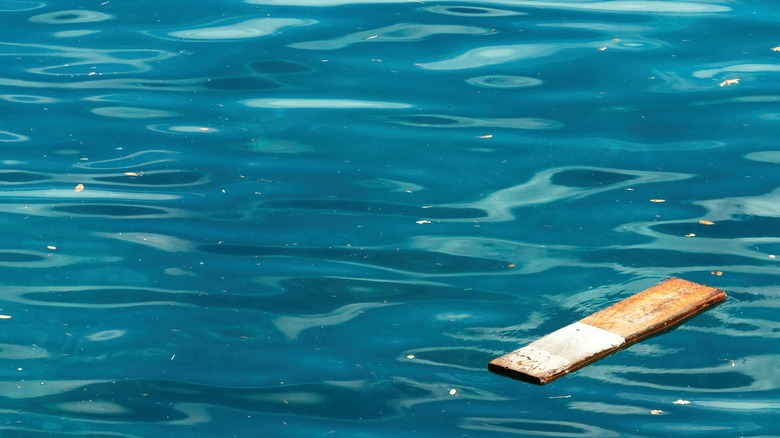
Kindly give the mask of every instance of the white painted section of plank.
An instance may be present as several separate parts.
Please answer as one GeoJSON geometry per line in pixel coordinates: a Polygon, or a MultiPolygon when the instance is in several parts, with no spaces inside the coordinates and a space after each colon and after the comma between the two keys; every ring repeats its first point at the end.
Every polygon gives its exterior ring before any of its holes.
{"type": "Polygon", "coordinates": [[[611,332],[580,322],[575,322],[543,337],[531,343],[528,347],[549,352],[555,355],[560,356],[573,363],[577,363],[583,359],[591,357],[605,350],[619,346],[626,342],[624,338],[611,332]]]}
{"type": "Polygon", "coordinates": [[[509,353],[507,357],[515,370],[519,372],[531,375],[549,374],[563,371],[580,362],[612,348],[618,347],[625,343],[625,338],[608,331],[579,322],[575,322],[543,337],[522,348],[509,353]]]}

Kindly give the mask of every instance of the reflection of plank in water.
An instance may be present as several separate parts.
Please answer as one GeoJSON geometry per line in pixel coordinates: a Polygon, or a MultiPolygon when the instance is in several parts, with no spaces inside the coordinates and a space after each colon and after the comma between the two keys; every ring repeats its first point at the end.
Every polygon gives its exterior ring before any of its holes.
{"type": "Polygon", "coordinates": [[[726,299],[726,294],[721,290],[680,279],[672,278],[547,335],[528,345],[491,361],[488,367],[491,372],[538,384],[545,384],[575,370],[681,322],[726,299]]]}

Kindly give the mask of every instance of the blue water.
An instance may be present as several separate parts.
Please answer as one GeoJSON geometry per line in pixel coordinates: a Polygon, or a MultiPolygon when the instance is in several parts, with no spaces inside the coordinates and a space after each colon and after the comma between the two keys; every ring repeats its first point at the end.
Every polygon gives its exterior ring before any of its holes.
{"type": "Polygon", "coordinates": [[[780,12],[771,1],[404,1],[292,0],[95,2],[0,0],[0,208],[0,303],[2,436],[297,436],[343,436],[780,437],[780,205],[780,47],[780,12]],[[673,275],[727,290],[727,302],[665,333],[540,388],[488,373],[487,361],[673,275]]]}

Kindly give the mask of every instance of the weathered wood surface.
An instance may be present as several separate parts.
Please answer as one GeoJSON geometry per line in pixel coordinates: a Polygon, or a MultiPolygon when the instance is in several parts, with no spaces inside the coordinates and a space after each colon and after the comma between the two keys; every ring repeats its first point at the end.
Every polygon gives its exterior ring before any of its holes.
{"type": "Polygon", "coordinates": [[[538,384],[545,384],[575,370],[681,322],[726,299],[725,291],[677,278],[671,278],[545,336],[524,347],[495,359],[489,363],[488,369],[495,373],[538,384]]]}

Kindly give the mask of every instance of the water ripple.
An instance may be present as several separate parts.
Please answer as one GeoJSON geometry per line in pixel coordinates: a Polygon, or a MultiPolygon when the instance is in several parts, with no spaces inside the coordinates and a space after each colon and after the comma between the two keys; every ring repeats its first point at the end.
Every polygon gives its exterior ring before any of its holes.
{"type": "Polygon", "coordinates": [[[299,98],[259,98],[255,99],[245,100],[240,103],[246,106],[256,108],[291,108],[314,109],[368,109],[372,108],[379,109],[400,109],[409,108],[413,105],[403,103],[370,101],[350,99],[321,99],[299,98]]]}
{"type": "Polygon", "coordinates": [[[469,417],[462,420],[461,428],[465,429],[496,434],[526,436],[555,436],[578,437],[616,437],[621,435],[617,432],[583,423],[555,420],[539,420],[511,419],[499,417],[469,417]]]}
{"type": "Polygon", "coordinates": [[[38,9],[46,6],[46,4],[41,2],[20,0],[2,0],[0,3],[0,11],[5,12],[13,12],[26,11],[38,9]]]}
{"type": "Polygon", "coordinates": [[[335,310],[327,314],[298,316],[283,316],[279,317],[272,322],[288,339],[293,340],[297,338],[301,332],[313,328],[318,328],[343,324],[371,309],[393,305],[389,303],[354,303],[335,310]]]}
{"type": "Polygon", "coordinates": [[[539,171],[527,182],[493,192],[476,201],[438,205],[437,207],[474,209],[483,211],[487,214],[479,220],[485,222],[506,221],[516,219],[512,210],[525,206],[535,206],[572,199],[579,199],[606,191],[638,186],[645,184],[684,180],[694,175],[680,173],[643,171],[581,166],[569,166],[539,171]],[[608,178],[596,185],[587,182],[588,175],[595,175],[599,178],[608,178]],[[583,179],[584,185],[580,185],[577,179],[583,179]]]}
{"type": "MultiPolygon", "coordinates": [[[[34,44],[27,44],[7,42],[0,42],[0,55],[5,57],[14,56],[26,61],[34,56],[34,62],[23,62],[19,65],[27,65],[26,71],[35,74],[53,76],[83,77],[97,75],[137,73],[150,71],[153,64],[178,56],[176,53],[153,49],[92,49],[84,47],[74,47],[58,45],[34,44]],[[50,58],[57,60],[66,59],[66,62],[41,67],[37,66],[50,58]]],[[[8,84],[26,82],[9,78],[3,80],[8,84]]]]}
{"type": "Polygon", "coordinates": [[[424,11],[445,15],[461,17],[495,17],[510,16],[525,15],[527,13],[505,9],[499,9],[491,8],[470,4],[466,6],[434,6],[422,8],[424,11]]]}
{"type": "Polygon", "coordinates": [[[97,11],[93,11],[81,9],[76,9],[74,10],[65,10],[37,15],[29,18],[29,21],[34,23],[51,24],[77,24],[98,22],[115,19],[115,16],[97,11]]]}
{"type": "MultiPolygon", "coordinates": [[[[577,10],[607,12],[662,13],[688,14],[714,13],[731,11],[730,7],[712,4],[681,1],[670,2],[647,0],[623,1],[619,0],[613,1],[596,1],[583,3],[567,2],[559,2],[532,0],[509,1],[505,0],[482,0],[481,3],[488,4],[503,5],[507,7],[539,7],[555,9],[577,10]]],[[[254,4],[296,6],[315,6],[319,7],[338,6],[349,4],[368,3],[407,3],[408,0],[273,0],[244,0],[248,3],[254,4]]],[[[453,0],[453,3],[474,3],[469,0],[453,0]]]]}
{"type": "Polygon", "coordinates": [[[386,27],[371,29],[350,34],[341,37],[324,40],[302,42],[290,44],[289,47],[297,49],[316,50],[332,50],[341,49],[354,44],[363,43],[400,42],[411,42],[424,40],[433,36],[453,34],[466,35],[483,35],[492,33],[488,29],[470,26],[448,25],[430,25],[410,23],[403,23],[386,27]]]}
{"type": "Polygon", "coordinates": [[[602,365],[598,367],[582,369],[581,373],[585,376],[605,382],[632,387],[643,387],[682,393],[744,393],[777,390],[780,386],[780,362],[777,355],[770,354],[744,357],[739,366],[733,366],[728,361],[716,366],[676,368],[665,367],[661,369],[644,366],[616,366],[602,365]],[[699,380],[697,376],[707,376],[706,380],[699,380]]]}
{"type": "Polygon", "coordinates": [[[439,128],[502,128],[528,130],[536,130],[559,129],[563,127],[562,123],[552,120],[537,118],[479,118],[434,114],[416,114],[412,115],[390,116],[379,119],[397,124],[408,126],[439,128]]]}
{"type": "Polygon", "coordinates": [[[293,27],[309,26],[315,24],[316,20],[307,20],[288,18],[261,18],[259,19],[249,19],[244,21],[228,24],[220,24],[230,20],[223,20],[212,23],[205,27],[174,31],[168,33],[169,36],[177,39],[190,40],[216,41],[254,38],[271,35],[279,32],[286,28],[293,27]]]}

